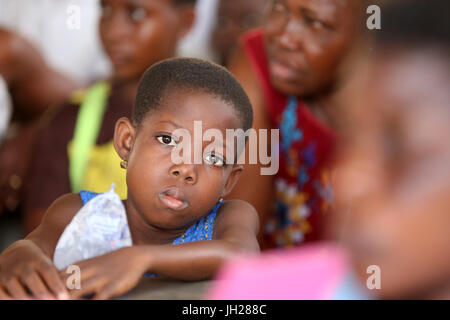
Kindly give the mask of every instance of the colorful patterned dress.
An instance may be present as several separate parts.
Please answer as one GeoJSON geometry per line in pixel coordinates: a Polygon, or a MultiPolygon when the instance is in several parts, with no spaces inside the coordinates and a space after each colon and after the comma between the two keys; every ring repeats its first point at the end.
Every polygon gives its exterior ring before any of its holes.
{"type": "Polygon", "coordinates": [[[243,44],[246,54],[257,76],[260,85],[263,91],[267,107],[267,111],[272,123],[272,128],[280,128],[280,167],[275,179],[275,199],[274,212],[269,218],[265,225],[264,248],[295,246],[310,241],[318,240],[320,233],[320,224],[323,215],[332,201],[333,197],[326,168],[333,152],[337,137],[335,132],[324,124],[311,113],[302,101],[296,97],[284,95],[276,90],[271,83],[269,69],[263,39],[263,31],[259,29],[254,29],[243,36],[243,44]]]}

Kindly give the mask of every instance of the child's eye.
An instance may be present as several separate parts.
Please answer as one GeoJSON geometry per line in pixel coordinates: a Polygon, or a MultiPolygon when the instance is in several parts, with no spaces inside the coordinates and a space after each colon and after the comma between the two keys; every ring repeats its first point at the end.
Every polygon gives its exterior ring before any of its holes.
{"type": "Polygon", "coordinates": [[[159,135],[158,137],[157,135],[157,140],[162,144],[170,146],[176,146],[177,144],[177,143],[171,136],[165,135],[159,135]]]}
{"type": "Polygon", "coordinates": [[[221,157],[213,153],[208,153],[210,154],[205,155],[204,159],[206,163],[211,165],[218,166],[224,166],[225,164],[225,160],[221,157]]]}

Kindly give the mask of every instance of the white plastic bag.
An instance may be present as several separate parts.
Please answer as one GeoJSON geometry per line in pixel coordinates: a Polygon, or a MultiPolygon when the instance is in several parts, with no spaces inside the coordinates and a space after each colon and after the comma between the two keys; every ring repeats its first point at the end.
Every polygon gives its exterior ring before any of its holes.
{"type": "Polygon", "coordinates": [[[54,263],[60,271],[79,261],[99,256],[118,249],[132,245],[132,241],[128,225],[126,213],[125,209],[119,197],[114,191],[114,183],[110,190],[93,198],[79,210],[67,227],[66,227],[57,244],[53,259],[54,263]]]}

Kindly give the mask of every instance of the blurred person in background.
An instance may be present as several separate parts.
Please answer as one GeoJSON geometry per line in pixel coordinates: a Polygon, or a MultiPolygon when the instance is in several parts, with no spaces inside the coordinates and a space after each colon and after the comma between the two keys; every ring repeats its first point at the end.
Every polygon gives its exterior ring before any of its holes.
{"type": "MultiPolygon", "coordinates": [[[[8,93],[6,84],[2,76],[0,74],[0,145],[1,145],[9,124],[12,109],[9,95],[8,93]]],[[[0,253],[3,249],[3,245],[15,240],[19,238],[20,235],[17,229],[13,231],[13,235],[8,235],[6,231],[11,229],[8,225],[6,230],[4,230],[5,226],[4,219],[0,216],[0,253]]],[[[0,215],[4,216],[1,212],[0,215]]]]}
{"type": "Polygon", "coordinates": [[[222,65],[227,66],[233,51],[237,45],[242,34],[249,30],[260,26],[263,21],[264,11],[269,1],[267,0],[248,0],[244,1],[234,0],[220,0],[217,15],[216,24],[212,36],[212,46],[216,56],[216,60],[222,65]]]}
{"type": "Polygon", "coordinates": [[[12,108],[11,105],[10,97],[8,91],[7,86],[2,76],[0,74],[0,145],[2,141],[7,130],[8,125],[10,120],[12,108]]]}
{"type": "MultiPolygon", "coordinates": [[[[0,73],[2,81],[2,95],[0,108],[2,119],[0,138],[0,215],[15,215],[10,219],[19,219],[20,203],[23,198],[23,192],[27,179],[30,163],[33,157],[36,135],[40,127],[44,125],[50,113],[52,113],[56,106],[64,101],[77,86],[74,82],[47,64],[36,48],[25,39],[17,34],[0,27],[0,73]]],[[[1,223],[7,218],[2,217],[1,223]]],[[[2,235],[7,232],[2,230],[2,235]]]]}
{"type": "MultiPolygon", "coordinates": [[[[101,14],[100,0],[0,0],[0,25],[23,36],[37,48],[51,66],[66,75],[81,85],[88,85],[111,74],[112,67],[104,51],[98,32],[98,25],[101,14]]],[[[196,21],[192,28],[180,42],[176,52],[181,56],[202,58],[211,60],[213,55],[210,45],[210,37],[215,22],[218,0],[197,0],[195,8],[196,14],[196,21]]]]}
{"type": "Polygon", "coordinates": [[[140,78],[146,69],[158,61],[175,56],[178,43],[192,27],[195,15],[194,10],[195,0],[155,0],[147,1],[125,0],[102,0],[101,5],[101,15],[99,29],[103,46],[113,66],[113,72],[110,78],[97,82],[80,95],[75,95],[52,120],[50,124],[41,132],[38,138],[37,153],[32,166],[25,207],[25,233],[29,233],[40,223],[45,211],[53,201],[63,194],[84,189],[100,192],[108,191],[112,182],[116,183],[116,192],[124,199],[126,195],[125,171],[120,166],[121,161],[115,152],[112,139],[116,120],[123,116],[129,116],[131,111],[140,78]]]}
{"type": "Polygon", "coordinates": [[[211,35],[214,28],[219,0],[196,0],[195,12],[196,18],[193,26],[189,32],[180,42],[177,50],[179,56],[188,57],[192,57],[209,60],[214,60],[214,54],[211,45],[211,35]]]}
{"type": "Polygon", "coordinates": [[[334,96],[342,84],[339,73],[357,46],[358,35],[362,25],[363,0],[316,1],[306,0],[271,0],[263,26],[245,34],[238,49],[229,64],[229,68],[243,85],[252,102],[255,116],[254,129],[280,129],[279,172],[274,176],[264,176],[260,174],[261,165],[246,165],[242,178],[230,196],[248,201],[257,209],[261,220],[262,248],[289,247],[320,239],[321,225],[324,215],[333,199],[329,178],[328,167],[337,139],[337,108],[334,96]]]}
{"type": "MultiPolygon", "coordinates": [[[[111,73],[111,64],[104,52],[98,31],[98,25],[101,14],[100,0],[53,0],[49,1],[38,0],[34,1],[22,0],[12,1],[0,0],[0,26],[11,34],[15,34],[30,46],[33,46],[32,52],[41,56],[33,61],[38,61],[42,66],[36,65],[44,76],[43,70],[48,69],[48,79],[58,72],[60,78],[64,78],[60,86],[70,81],[72,89],[89,86],[92,82],[105,77],[111,73]]],[[[17,133],[22,126],[12,125],[7,138],[12,138],[11,131],[16,132],[16,141],[20,139],[21,143],[8,143],[9,148],[13,148],[15,152],[3,152],[4,161],[0,160],[3,176],[1,202],[0,207],[8,206],[8,211],[17,211],[15,215],[9,214],[0,223],[0,249],[21,236],[19,228],[19,219],[22,207],[17,186],[22,190],[27,181],[26,172],[31,157],[24,157],[24,150],[28,149],[27,154],[32,153],[35,135],[29,130],[24,130],[19,136],[17,133]],[[14,172],[12,180],[9,171],[14,172]],[[11,181],[16,188],[11,189],[11,181]],[[32,138],[19,138],[25,136],[32,138]]],[[[179,44],[178,51],[181,55],[192,56],[211,57],[207,45],[215,10],[215,0],[199,0],[196,6],[196,11],[199,16],[193,28],[179,44]]],[[[0,143],[5,136],[12,112],[11,99],[7,85],[0,78],[0,143]]],[[[44,116],[45,121],[40,121],[42,127],[55,113],[54,108],[44,116]]],[[[69,100],[70,90],[66,91],[64,99],[60,99],[54,105],[59,107],[60,102],[69,100]]],[[[73,97],[75,102],[80,99],[80,92],[75,92],[73,97]]],[[[60,90],[56,89],[53,94],[58,96],[60,90]]],[[[20,59],[16,59],[15,63],[21,64],[20,59]]],[[[9,68],[19,68],[16,64],[9,68]]],[[[38,97],[35,101],[39,101],[42,97],[38,97]]],[[[45,93],[42,98],[47,100],[45,93]]],[[[36,99],[33,95],[30,100],[36,99]]]]}
{"type": "Polygon", "coordinates": [[[96,80],[108,76],[111,71],[111,66],[103,50],[97,30],[100,16],[100,0],[17,0],[13,1],[7,0],[0,0],[0,26],[18,34],[28,41],[40,52],[46,63],[75,82],[79,86],[85,86],[96,80]]]}
{"type": "Polygon", "coordinates": [[[382,10],[382,29],[376,33],[376,46],[373,58],[368,65],[366,79],[355,86],[348,110],[348,131],[343,133],[344,144],[335,178],[336,199],[340,214],[336,216],[342,229],[337,233],[338,239],[349,249],[356,273],[361,280],[368,278],[367,269],[369,265],[378,265],[381,271],[381,290],[377,291],[381,298],[450,299],[450,178],[450,55],[450,21],[448,17],[450,6],[449,1],[427,0],[399,1],[388,1],[386,8],[382,10]]]}
{"type": "Polygon", "coordinates": [[[34,149],[37,126],[44,127],[59,105],[68,99],[72,91],[88,84],[93,80],[107,76],[110,72],[110,65],[102,50],[97,31],[97,26],[100,6],[98,0],[0,0],[0,26],[3,36],[1,51],[4,63],[8,52],[9,73],[14,72],[14,78],[0,88],[3,99],[0,104],[0,211],[8,211],[0,219],[0,250],[11,242],[21,237],[20,226],[20,216],[23,212],[23,200],[22,191],[27,183],[27,173],[34,149]],[[15,41],[5,40],[5,34],[14,35],[15,41]],[[2,113],[8,110],[6,101],[9,101],[10,109],[7,114],[2,113]],[[8,46],[15,42],[14,50],[8,46]],[[41,114],[47,107],[49,111],[41,114]]]}
{"type": "Polygon", "coordinates": [[[368,61],[361,64],[357,75],[344,96],[347,100],[342,111],[347,127],[342,133],[343,142],[333,180],[335,185],[337,214],[329,222],[329,234],[336,243],[317,244],[291,251],[268,254],[262,258],[237,261],[223,270],[221,280],[209,297],[216,299],[359,299],[372,298],[395,299],[450,299],[450,155],[450,90],[450,58],[448,54],[450,47],[449,3],[441,0],[413,0],[409,1],[391,1],[382,11],[382,29],[376,33],[375,49],[368,61]]]}

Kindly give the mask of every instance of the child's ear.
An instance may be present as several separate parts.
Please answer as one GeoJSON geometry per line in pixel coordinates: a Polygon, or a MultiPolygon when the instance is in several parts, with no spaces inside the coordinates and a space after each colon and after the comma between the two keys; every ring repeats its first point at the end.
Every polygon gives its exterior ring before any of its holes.
{"type": "Polygon", "coordinates": [[[125,161],[128,161],[131,150],[133,146],[136,132],[136,128],[127,117],[122,117],[116,122],[114,136],[114,146],[116,151],[121,159],[125,161]]]}
{"type": "Polygon", "coordinates": [[[180,6],[178,15],[179,17],[179,23],[178,40],[182,39],[183,37],[187,35],[192,28],[194,24],[196,15],[195,12],[195,7],[192,5],[182,5],[184,6],[180,6]]]}
{"type": "Polygon", "coordinates": [[[242,165],[234,164],[232,170],[228,179],[225,185],[223,192],[221,196],[223,198],[227,196],[232,190],[238,181],[243,170],[243,166],[242,165]]]}

